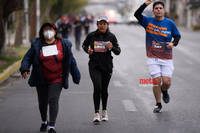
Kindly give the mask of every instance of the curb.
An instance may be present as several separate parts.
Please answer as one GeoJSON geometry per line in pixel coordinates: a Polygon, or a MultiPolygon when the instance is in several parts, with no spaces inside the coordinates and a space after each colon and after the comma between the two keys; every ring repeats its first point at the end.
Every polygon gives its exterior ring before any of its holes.
{"type": "Polygon", "coordinates": [[[1,73],[0,74],[0,84],[4,81],[10,77],[10,75],[11,75],[18,70],[21,64],[22,59],[20,60],[19,60],[14,63],[6,69],[1,73]]]}

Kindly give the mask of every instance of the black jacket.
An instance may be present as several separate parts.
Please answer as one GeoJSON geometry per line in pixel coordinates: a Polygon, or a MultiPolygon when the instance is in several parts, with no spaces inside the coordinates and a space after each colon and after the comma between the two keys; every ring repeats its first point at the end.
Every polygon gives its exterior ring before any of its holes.
{"type": "Polygon", "coordinates": [[[89,34],[88,35],[83,43],[83,45],[82,46],[85,52],[88,53],[89,45],[93,50],[93,54],[89,55],[90,61],[89,60],[89,65],[90,69],[96,68],[104,71],[112,73],[113,64],[112,60],[113,58],[111,54],[111,50],[115,55],[119,55],[121,51],[120,47],[119,46],[118,42],[114,34],[112,33],[111,33],[108,29],[106,33],[101,33],[97,30],[93,32],[92,32],[89,34]],[[103,53],[99,52],[94,52],[94,42],[97,41],[102,41],[106,42],[109,41],[113,44],[113,48],[110,50],[106,50],[108,51],[103,53]]]}

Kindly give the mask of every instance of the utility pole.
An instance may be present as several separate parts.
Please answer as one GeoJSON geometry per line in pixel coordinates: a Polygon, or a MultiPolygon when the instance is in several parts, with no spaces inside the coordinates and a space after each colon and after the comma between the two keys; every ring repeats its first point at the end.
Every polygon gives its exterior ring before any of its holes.
{"type": "Polygon", "coordinates": [[[8,48],[8,24],[7,20],[8,22],[7,18],[5,21],[4,19],[4,23],[5,33],[5,40],[4,45],[2,50],[3,50],[4,53],[8,48]]]}
{"type": "Polygon", "coordinates": [[[166,0],[166,5],[165,3],[166,7],[166,12],[170,13],[170,0],[166,0]]]}
{"type": "Polygon", "coordinates": [[[24,6],[25,20],[26,24],[25,25],[26,29],[25,27],[26,31],[26,45],[30,44],[29,43],[29,17],[28,10],[29,6],[28,8],[28,1],[30,0],[24,0],[24,6]]]}
{"type": "Polygon", "coordinates": [[[40,21],[40,0],[36,0],[36,36],[39,37],[40,21]]]}
{"type": "Polygon", "coordinates": [[[191,5],[188,5],[187,8],[187,28],[190,29],[192,28],[192,14],[191,5]]]}

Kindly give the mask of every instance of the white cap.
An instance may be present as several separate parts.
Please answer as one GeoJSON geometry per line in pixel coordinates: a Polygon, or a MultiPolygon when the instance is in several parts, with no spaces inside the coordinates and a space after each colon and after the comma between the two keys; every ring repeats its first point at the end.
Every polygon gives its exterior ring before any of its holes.
{"type": "Polygon", "coordinates": [[[108,23],[109,23],[108,18],[107,16],[99,16],[97,20],[97,22],[104,21],[108,23]]]}

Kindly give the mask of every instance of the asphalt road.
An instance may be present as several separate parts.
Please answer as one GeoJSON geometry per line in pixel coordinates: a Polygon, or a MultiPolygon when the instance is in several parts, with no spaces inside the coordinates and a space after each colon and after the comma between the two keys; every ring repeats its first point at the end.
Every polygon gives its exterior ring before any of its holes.
{"type": "MultiPolygon", "coordinates": [[[[70,88],[67,90],[63,90],[60,99],[60,108],[57,120],[56,128],[58,133],[162,133],[199,133],[200,127],[200,107],[199,103],[200,99],[200,92],[199,88],[200,78],[200,73],[199,69],[200,61],[200,44],[200,32],[193,32],[181,29],[182,38],[179,45],[174,50],[174,61],[175,69],[172,81],[172,85],[169,91],[171,98],[170,104],[163,104],[163,112],[159,114],[156,114],[152,112],[155,103],[151,85],[143,85],[138,81],[141,79],[146,79],[150,78],[147,71],[145,47],[145,36],[144,29],[138,26],[115,25],[111,25],[110,29],[117,36],[122,52],[120,56],[114,56],[114,69],[113,76],[110,83],[109,90],[108,112],[110,121],[106,122],[103,122],[99,125],[93,125],[92,121],[93,117],[93,104],[92,97],[93,89],[91,81],[89,77],[88,68],[88,56],[82,51],[73,50],[74,55],[77,60],[82,76],[80,85],[74,85],[70,79],[70,88]]],[[[40,117],[37,102],[36,92],[34,88],[30,88],[27,84],[27,81],[20,78],[7,85],[0,88],[0,133],[39,133],[40,122],[40,117]]]]}

